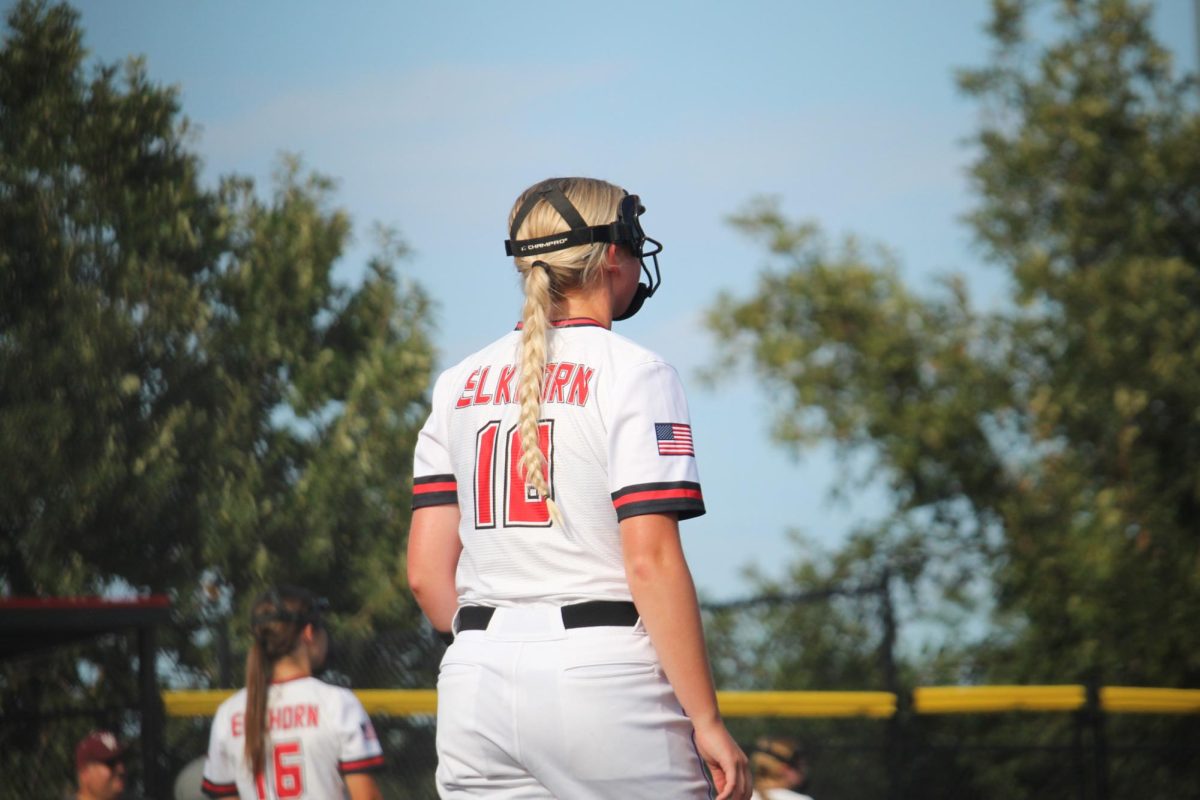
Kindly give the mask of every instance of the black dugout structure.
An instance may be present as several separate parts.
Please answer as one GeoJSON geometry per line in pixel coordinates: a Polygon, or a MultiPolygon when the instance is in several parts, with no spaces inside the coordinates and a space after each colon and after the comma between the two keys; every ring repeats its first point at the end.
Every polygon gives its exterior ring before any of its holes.
{"type": "Polygon", "coordinates": [[[169,598],[161,594],[129,599],[111,599],[95,597],[41,598],[12,597],[0,598],[0,660],[10,660],[83,642],[108,634],[136,633],[138,660],[138,705],[141,718],[140,751],[143,762],[144,788],[147,797],[165,797],[168,789],[161,761],[164,724],[163,707],[156,676],[157,627],[171,623],[171,604],[169,598]]]}

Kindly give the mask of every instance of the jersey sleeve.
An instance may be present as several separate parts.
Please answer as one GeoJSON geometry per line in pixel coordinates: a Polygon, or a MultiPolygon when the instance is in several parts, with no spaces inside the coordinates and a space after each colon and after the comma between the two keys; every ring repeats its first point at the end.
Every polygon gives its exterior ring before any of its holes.
{"type": "Polygon", "coordinates": [[[222,706],[214,716],[210,734],[210,739],[202,774],[201,790],[209,798],[235,798],[239,797],[236,780],[236,765],[226,750],[226,737],[222,734],[230,729],[230,721],[222,706]]]}
{"type": "Polygon", "coordinates": [[[457,485],[451,464],[448,422],[449,407],[446,401],[446,394],[449,383],[448,373],[443,373],[436,382],[433,393],[430,416],[418,434],[414,458],[412,509],[416,509],[430,506],[457,504],[457,485]]]}
{"type": "Polygon", "coordinates": [[[676,513],[680,521],[702,515],[705,511],[695,454],[690,418],[682,384],[675,369],[660,361],[649,361],[630,369],[615,386],[608,430],[609,466],[609,487],[618,520],[649,513],[676,513]]]}
{"type": "Polygon", "coordinates": [[[338,693],[340,698],[336,724],[339,747],[338,770],[343,775],[374,771],[384,767],[384,758],[381,745],[372,724],[361,703],[349,689],[338,693]]]}

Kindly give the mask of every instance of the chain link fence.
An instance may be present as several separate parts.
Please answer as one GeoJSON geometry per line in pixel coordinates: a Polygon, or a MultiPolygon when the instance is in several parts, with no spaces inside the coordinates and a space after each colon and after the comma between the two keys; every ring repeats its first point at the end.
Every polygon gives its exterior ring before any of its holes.
{"type": "MultiPolygon", "coordinates": [[[[101,728],[115,731],[125,742],[136,743],[141,734],[135,648],[130,635],[110,634],[86,643],[25,655],[0,662],[0,776],[0,800],[74,797],[74,749],[78,741],[92,730],[101,728]]],[[[143,784],[143,765],[136,747],[129,753],[129,783],[136,788],[143,784]]]]}
{"type": "MultiPolygon", "coordinates": [[[[1200,715],[1097,714],[1094,709],[1068,713],[1003,713],[936,716],[915,713],[902,691],[900,711],[890,719],[747,717],[727,719],[734,736],[748,748],[762,735],[785,735],[803,742],[811,775],[807,791],[817,800],[896,800],[900,798],[981,798],[1040,797],[1086,800],[1200,797],[1200,715]]],[[[112,729],[133,746],[128,759],[129,799],[145,798],[145,765],[138,748],[142,719],[137,702],[137,650],[132,637],[113,634],[85,643],[0,662],[0,799],[63,798],[73,789],[73,746],[85,733],[99,727],[112,729]]],[[[428,629],[389,631],[365,637],[337,636],[335,657],[323,679],[358,689],[425,689],[433,687],[444,646],[428,629]]],[[[434,717],[372,714],[388,761],[378,780],[386,798],[434,799],[434,717]]],[[[195,763],[206,751],[211,720],[207,716],[167,718],[158,768],[169,793],[161,799],[200,797],[195,763]],[[174,786],[182,774],[187,785],[174,786]]],[[[164,684],[179,688],[213,688],[215,670],[182,670],[160,656],[159,672],[164,684]]],[[[241,669],[234,669],[231,683],[238,685],[241,669]]]]}
{"type": "MultiPolygon", "coordinates": [[[[138,701],[137,650],[133,635],[108,634],[87,642],[0,661],[0,800],[53,799],[75,796],[74,745],[94,729],[111,729],[128,745],[126,798],[146,798],[147,765],[138,745],[144,719],[138,701]]],[[[365,637],[337,636],[335,656],[322,678],[332,683],[357,688],[403,689],[433,687],[444,646],[429,630],[396,630],[365,637]]],[[[387,758],[386,770],[378,777],[386,797],[436,798],[432,778],[436,763],[433,716],[372,716],[387,758]]],[[[167,718],[162,749],[155,766],[166,791],[160,800],[200,796],[198,776],[191,785],[174,786],[182,774],[185,784],[192,775],[187,768],[206,753],[211,719],[204,717],[167,718]]],[[[159,656],[160,683],[177,688],[218,688],[204,683],[205,676],[218,670],[185,670],[172,664],[170,656],[159,656]]]]}

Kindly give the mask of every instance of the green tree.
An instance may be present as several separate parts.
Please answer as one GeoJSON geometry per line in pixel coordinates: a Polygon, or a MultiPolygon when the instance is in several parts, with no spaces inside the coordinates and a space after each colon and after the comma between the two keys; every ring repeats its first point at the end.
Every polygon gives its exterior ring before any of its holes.
{"type": "MultiPolygon", "coordinates": [[[[1192,81],[1173,78],[1170,58],[1149,32],[1150,6],[1125,0],[1066,0],[1054,3],[995,0],[989,31],[996,46],[989,66],[959,73],[959,85],[984,106],[973,178],[979,200],[968,221],[991,259],[1011,277],[1012,303],[985,314],[972,307],[961,279],[947,279],[939,292],[922,297],[903,284],[890,257],[850,241],[832,248],[813,224],[788,222],[769,199],[749,205],[732,223],[766,245],[773,262],[749,298],[721,297],[708,316],[729,364],[748,366],[778,391],[775,438],[789,448],[830,440],[845,454],[872,454],[871,476],[891,488],[892,510],[877,527],[857,533],[836,560],[871,551],[905,577],[917,609],[928,607],[930,587],[942,590],[941,610],[976,599],[991,623],[982,639],[964,648],[951,628],[937,650],[910,654],[910,674],[923,681],[1074,682],[1195,687],[1200,681],[1200,527],[1200,123],[1192,81]],[[1040,6],[1054,9],[1052,41],[1037,41],[1031,20],[1040,6]]],[[[1121,776],[1136,796],[1179,796],[1197,791],[1194,777],[1162,765],[1121,776]]],[[[1025,765],[973,771],[979,792],[1034,791],[1048,768],[1025,765]]],[[[801,629],[794,646],[803,647],[809,629],[801,629]]]]}
{"type": "Polygon", "coordinates": [[[1012,425],[1027,461],[1000,509],[1005,529],[1005,562],[997,573],[1004,603],[1027,621],[1026,657],[1013,666],[1031,674],[1044,659],[1059,669],[1095,668],[1106,681],[1193,686],[1200,680],[1200,634],[1190,622],[1199,610],[1200,398],[1200,116],[1190,98],[1195,83],[1172,79],[1170,58],[1149,33],[1149,4],[1111,2],[1063,3],[1058,17],[1066,35],[1030,58],[1023,4],[997,3],[992,31],[999,50],[993,66],[960,74],[961,87],[984,102],[995,122],[980,131],[981,156],[973,171],[981,201],[970,222],[989,253],[1012,277],[1022,314],[1011,316],[1010,382],[1016,396],[1012,425]]]}
{"type": "Polygon", "coordinates": [[[87,81],[78,17],[70,8],[23,1],[9,13],[9,34],[0,55],[0,322],[0,393],[2,584],[10,594],[101,592],[117,581],[186,599],[204,569],[216,570],[238,590],[285,578],[316,584],[372,619],[395,617],[397,556],[407,522],[406,497],[411,446],[423,415],[432,359],[428,333],[428,300],[420,287],[395,277],[404,245],[386,230],[358,288],[336,285],[331,275],[351,233],[348,217],[331,205],[332,183],[284,159],[271,198],[262,201],[246,178],[225,178],[215,190],[202,187],[175,91],[151,84],[140,62],[98,67],[87,81]]]}
{"type": "MultiPolygon", "coordinates": [[[[46,596],[129,591],[167,593],[173,598],[181,623],[163,642],[180,679],[205,684],[215,678],[211,638],[194,636],[189,625],[202,616],[233,616],[240,632],[249,600],[267,583],[287,580],[329,596],[340,627],[360,634],[382,625],[413,625],[419,617],[405,590],[400,555],[407,531],[412,447],[424,416],[432,362],[427,295],[397,274],[404,247],[396,235],[381,230],[378,252],[355,287],[332,280],[351,232],[350,220],[333,203],[333,183],[284,158],[271,195],[263,199],[249,180],[232,176],[206,188],[175,90],[153,84],[140,60],[88,68],[78,14],[66,5],[23,0],[10,9],[0,55],[0,494],[0,594],[46,596]]],[[[82,686],[73,661],[35,676],[9,665],[0,676],[0,693],[25,707],[55,693],[115,699],[95,682],[82,686]]],[[[128,673],[127,655],[116,650],[94,675],[128,673]]],[[[18,735],[16,763],[27,763],[34,738],[18,735]]]]}

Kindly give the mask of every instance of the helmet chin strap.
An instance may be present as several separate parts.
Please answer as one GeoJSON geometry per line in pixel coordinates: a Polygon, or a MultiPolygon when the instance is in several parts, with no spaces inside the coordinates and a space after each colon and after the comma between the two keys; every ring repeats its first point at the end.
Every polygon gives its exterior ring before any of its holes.
{"type": "Polygon", "coordinates": [[[652,293],[647,285],[639,282],[632,298],[626,309],[619,315],[613,317],[613,321],[621,321],[629,319],[637,313],[643,305],[646,299],[652,295],[652,293]]]}

